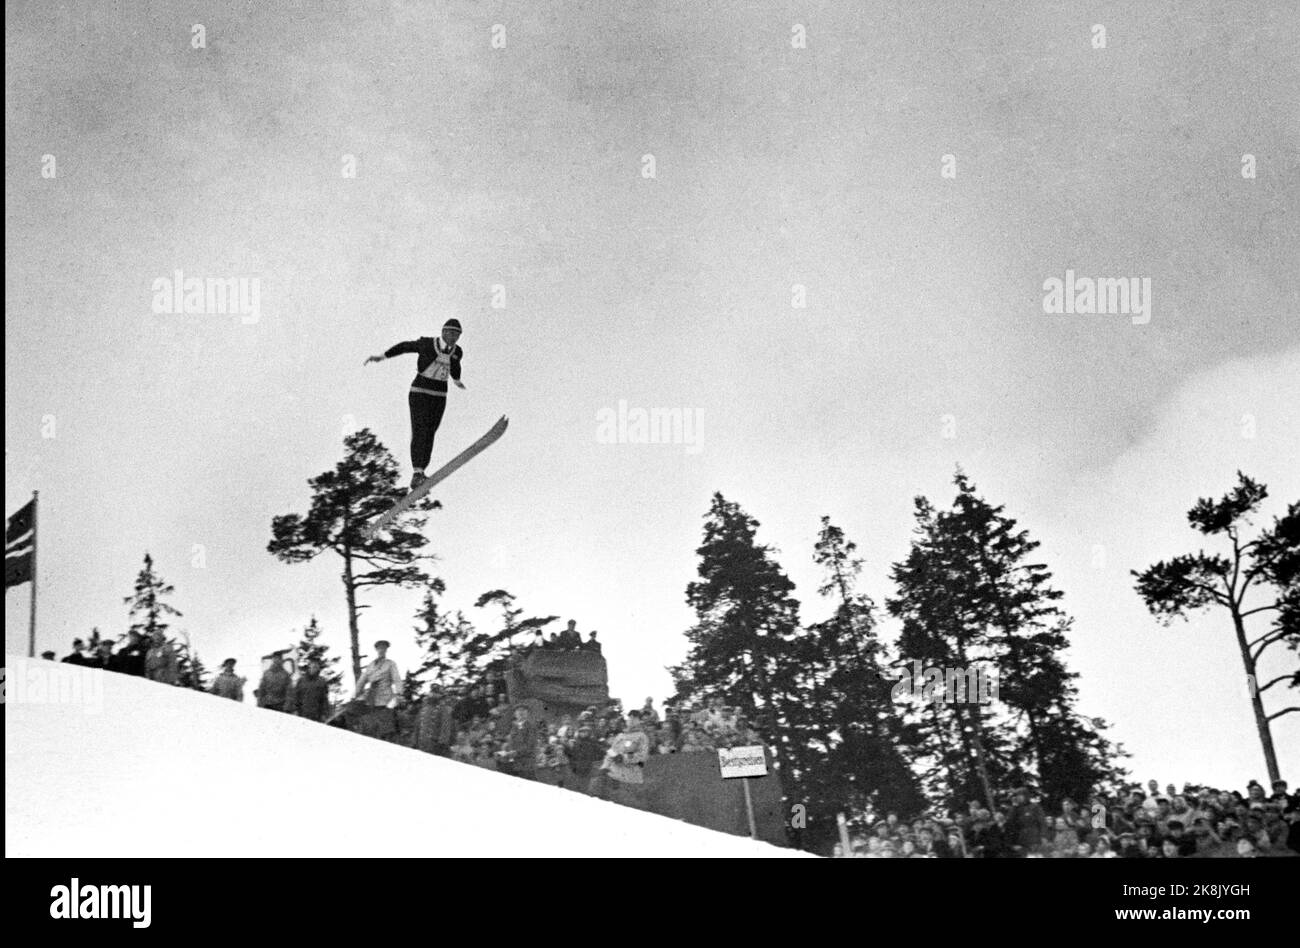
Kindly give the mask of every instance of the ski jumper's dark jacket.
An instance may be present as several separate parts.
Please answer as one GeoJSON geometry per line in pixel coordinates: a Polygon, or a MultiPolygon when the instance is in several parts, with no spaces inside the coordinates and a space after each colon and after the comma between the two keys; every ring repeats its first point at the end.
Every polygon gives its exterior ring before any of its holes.
{"type": "Polygon", "coordinates": [[[461,361],[464,353],[459,345],[448,345],[439,337],[421,337],[416,340],[395,344],[384,353],[385,359],[404,354],[417,354],[417,373],[412,382],[410,390],[445,398],[448,388],[448,378],[459,381],[461,374],[461,361]]]}

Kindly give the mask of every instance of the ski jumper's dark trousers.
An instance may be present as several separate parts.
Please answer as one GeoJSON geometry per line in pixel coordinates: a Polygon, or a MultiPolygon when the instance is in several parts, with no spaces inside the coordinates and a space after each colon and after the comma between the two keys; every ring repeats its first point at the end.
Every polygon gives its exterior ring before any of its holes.
{"type": "Polygon", "coordinates": [[[434,438],[444,414],[447,398],[445,393],[435,394],[429,392],[412,390],[408,394],[408,401],[412,433],[410,447],[411,462],[414,469],[418,471],[426,468],[430,461],[434,438]]]}

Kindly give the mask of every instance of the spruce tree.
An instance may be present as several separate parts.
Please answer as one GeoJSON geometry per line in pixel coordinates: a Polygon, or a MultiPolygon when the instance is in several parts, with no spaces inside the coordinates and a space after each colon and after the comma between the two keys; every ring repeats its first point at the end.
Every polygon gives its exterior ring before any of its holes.
{"type": "Polygon", "coordinates": [[[144,556],[144,564],[136,578],[133,593],[122,600],[129,606],[130,625],[128,630],[139,633],[150,639],[159,633],[165,637],[170,624],[166,621],[168,616],[182,617],[183,613],[164,600],[175,593],[174,586],[162,580],[155,570],[151,555],[147,551],[144,556]]]}
{"type": "Polygon", "coordinates": [[[206,690],[208,685],[208,672],[192,643],[188,634],[180,631],[178,640],[171,640],[177,652],[178,672],[178,685],[196,690],[206,690]]]}
{"type": "Polygon", "coordinates": [[[772,557],[772,549],[755,541],[758,522],[719,493],[715,493],[705,521],[703,544],[697,549],[699,580],[687,585],[687,600],[696,612],[696,623],[685,633],[690,647],[684,661],[671,669],[679,700],[702,702],[715,696],[740,709],[757,728],[774,757],[788,803],[807,803],[806,781],[810,779],[816,752],[805,742],[806,731],[801,732],[801,660],[807,656],[800,643],[798,603],[791,595],[794,586],[772,557]]]}
{"type": "Polygon", "coordinates": [[[1069,795],[1077,800],[1118,779],[1117,750],[1104,737],[1105,722],[1081,716],[1076,710],[1076,674],[1067,670],[1062,656],[1071,622],[1057,604],[1063,594],[1053,588],[1048,567],[1031,559],[1040,545],[1003,512],[979,497],[969,479],[959,471],[954,481],[959,491],[950,510],[938,511],[924,497],[916,500],[917,534],[907,558],[893,568],[899,594],[888,602],[891,613],[904,620],[898,648],[904,660],[948,675],[933,694],[921,726],[929,742],[932,759],[946,775],[952,803],[963,803],[977,797],[992,809],[996,792],[1027,781],[1036,781],[1050,803],[1069,795]],[[983,696],[969,694],[982,671],[991,690],[983,696]],[[947,692],[950,684],[964,684],[965,694],[947,692]]]}
{"type": "Polygon", "coordinates": [[[890,654],[877,635],[876,606],[870,597],[856,589],[863,561],[856,556],[857,546],[824,516],[813,558],[826,574],[818,594],[835,602],[835,613],[827,620],[808,627],[814,649],[808,667],[813,679],[811,706],[821,710],[826,748],[824,768],[818,768],[817,783],[826,791],[827,806],[809,808],[816,813],[875,811],[914,814],[923,808],[925,800],[904,750],[916,739],[892,698],[892,681],[885,675],[890,654]]]}
{"type": "Polygon", "coordinates": [[[460,611],[451,614],[442,607],[441,600],[446,591],[445,581],[435,576],[426,587],[420,606],[415,615],[414,637],[421,654],[420,664],[412,670],[412,675],[422,681],[427,679],[430,684],[443,691],[471,684],[464,661],[466,645],[475,634],[473,626],[460,611]]]}
{"type": "MultiPolygon", "coordinates": [[[[891,569],[898,595],[887,600],[888,612],[903,621],[898,646],[905,673],[913,671],[906,663],[918,663],[925,671],[976,668],[989,672],[989,645],[971,587],[972,579],[956,538],[948,528],[951,520],[921,496],[915,500],[916,535],[906,559],[891,569]]],[[[929,740],[929,755],[946,775],[950,804],[977,797],[992,810],[998,766],[990,744],[992,736],[987,711],[976,703],[948,698],[946,690],[917,694],[922,685],[913,674],[909,692],[925,723],[921,731],[929,740]]],[[[896,697],[904,691],[895,685],[896,697]]],[[[934,689],[933,681],[923,687],[934,689]]]]}
{"type": "Polygon", "coordinates": [[[341,657],[330,653],[330,647],[319,640],[322,634],[317,618],[313,615],[308,624],[302,631],[300,640],[296,650],[298,667],[300,671],[306,668],[308,662],[314,660],[320,663],[322,677],[327,683],[331,697],[335,698],[342,689],[343,677],[338,667],[341,657]]]}

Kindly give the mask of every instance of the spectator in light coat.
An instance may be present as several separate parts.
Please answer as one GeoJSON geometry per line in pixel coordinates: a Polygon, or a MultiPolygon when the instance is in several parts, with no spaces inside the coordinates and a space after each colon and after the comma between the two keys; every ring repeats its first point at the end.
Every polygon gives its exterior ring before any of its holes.
{"type": "Polygon", "coordinates": [[[149,649],[145,657],[145,676],[150,680],[175,686],[179,677],[179,662],[175,651],[162,632],[154,634],[153,644],[149,649]]]}
{"type": "Polygon", "coordinates": [[[649,741],[643,729],[640,711],[629,711],[626,729],[611,741],[602,766],[611,784],[611,796],[614,801],[644,809],[642,790],[644,782],[643,767],[650,754],[649,741]]]}
{"type": "Polygon", "coordinates": [[[243,689],[246,679],[235,673],[235,659],[229,658],[222,663],[221,672],[217,675],[209,689],[211,693],[219,697],[242,702],[244,697],[243,689]]]}
{"type": "Polygon", "coordinates": [[[385,657],[390,644],[387,640],[380,640],[375,643],[377,656],[366,668],[358,681],[356,691],[357,698],[372,707],[395,708],[402,686],[402,679],[396,663],[385,657]]]}

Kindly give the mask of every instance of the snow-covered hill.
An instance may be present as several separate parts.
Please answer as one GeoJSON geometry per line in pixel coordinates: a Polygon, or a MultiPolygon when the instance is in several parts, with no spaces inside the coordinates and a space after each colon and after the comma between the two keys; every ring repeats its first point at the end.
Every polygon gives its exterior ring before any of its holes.
{"type": "Polygon", "coordinates": [[[10,656],[6,658],[5,753],[5,856],[131,857],[136,856],[672,856],[777,857],[796,853],[442,759],[273,712],[135,678],[10,656]]]}

